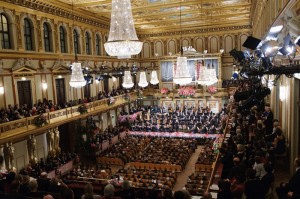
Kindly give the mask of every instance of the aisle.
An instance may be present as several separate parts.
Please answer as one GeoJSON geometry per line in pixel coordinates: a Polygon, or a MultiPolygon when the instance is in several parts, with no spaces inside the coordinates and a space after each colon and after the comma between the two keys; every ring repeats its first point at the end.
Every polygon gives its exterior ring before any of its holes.
{"type": "Polygon", "coordinates": [[[204,147],[202,146],[198,146],[195,152],[196,153],[193,153],[186,166],[182,173],[181,173],[178,175],[176,183],[173,189],[173,191],[181,190],[185,185],[187,181],[189,176],[193,173],[194,173],[195,169],[195,163],[196,163],[201,150],[204,147]]]}

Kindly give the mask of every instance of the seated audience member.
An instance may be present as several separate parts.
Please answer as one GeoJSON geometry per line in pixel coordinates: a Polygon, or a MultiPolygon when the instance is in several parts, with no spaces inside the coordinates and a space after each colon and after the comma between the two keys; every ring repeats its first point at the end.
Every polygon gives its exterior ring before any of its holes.
{"type": "Polygon", "coordinates": [[[19,193],[20,183],[18,180],[14,180],[11,184],[10,187],[10,191],[6,196],[7,199],[21,199],[25,197],[23,195],[19,193]]]}
{"type": "Polygon", "coordinates": [[[212,199],[212,196],[210,192],[208,191],[204,192],[204,193],[202,197],[202,199],[212,199]]]}
{"type": "Polygon", "coordinates": [[[231,180],[236,179],[238,176],[243,177],[245,177],[245,174],[246,168],[244,164],[245,163],[242,163],[238,157],[235,157],[234,159],[233,157],[233,161],[234,165],[231,170],[228,177],[231,180]]]}
{"type": "Polygon", "coordinates": [[[129,181],[125,180],[122,184],[122,189],[119,195],[122,199],[130,199],[135,198],[135,194],[133,189],[130,186],[130,185],[129,181]]]}
{"type": "Polygon", "coordinates": [[[225,180],[220,180],[218,183],[219,190],[217,195],[217,199],[230,199],[234,198],[232,196],[232,194],[230,190],[230,182],[225,180]]]}
{"type": "Polygon", "coordinates": [[[264,199],[265,197],[262,187],[262,185],[261,181],[256,178],[256,174],[255,170],[251,169],[248,169],[246,173],[247,181],[246,179],[245,185],[245,189],[244,194],[245,192],[246,199],[264,199]]]}
{"type": "Polygon", "coordinates": [[[81,199],[91,199],[89,198],[98,199],[102,197],[99,195],[94,194],[93,192],[93,188],[92,184],[89,183],[85,185],[85,195],[84,193],[81,197],[81,199]]]}
{"type": "Polygon", "coordinates": [[[67,199],[74,199],[74,193],[72,189],[67,188],[63,191],[62,196],[62,198],[67,199]]]}
{"type": "Polygon", "coordinates": [[[52,195],[48,194],[44,196],[43,199],[54,199],[52,195]]]}
{"type": "Polygon", "coordinates": [[[103,199],[120,199],[122,198],[116,197],[114,197],[114,195],[115,189],[113,185],[109,184],[105,186],[104,191],[104,197],[100,198],[103,199]]]}
{"type": "Polygon", "coordinates": [[[40,176],[37,180],[38,186],[38,190],[41,191],[47,191],[50,184],[50,180],[51,179],[47,178],[47,174],[46,172],[42,172],[40,176]]]}
{"type": "Polygon", "coordinates": [[[176,191],[174,194],[174,199],[185,199],[185,195],[183,191],[179,190],[181,191],[176,191]]]}
{"type": "Polygon", "coordinates": [[[281,183],[279,187],[276,188],[276,192],[279,199],[291,198],[292,199],[299,199],[300,197],[300,159],[298,158],[296,158],[294,162],[294,163],[296,167],[296,171],[292,177],[290,178],[289,182],[285,183],[281,183]]]}
{"type": "Polygon", "coordinates": [[[62,181],[57,178],[52,178],[50,182],[49,189],[48,187],[48,192],[57,193],[58,193],[62,194],[65,190],[66,189],[68,188],[67,185],[65,185],[62,181]]]}
{"type": "Polygon", "coordinates": [[[170,188],[166,188],[163,193],[163,199],[174,199],[173,196],[172,189],[170,188]]]}
{"type": "Polygon", "coordinates": [[[37,197],[42,198],[44,194],[44,192],[42,192],[38,191],[38,184],[36,180],[34,178],[32,181],[31,179],[28,186],[30,191],[26,196],[31,197],[37,197]]]}

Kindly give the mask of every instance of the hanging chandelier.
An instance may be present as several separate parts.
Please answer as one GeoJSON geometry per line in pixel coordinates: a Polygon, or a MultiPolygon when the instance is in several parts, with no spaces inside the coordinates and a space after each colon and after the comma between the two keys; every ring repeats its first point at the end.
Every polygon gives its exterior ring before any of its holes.
{"type": "Polygon", "coordinates": [[[140,72],[140,77],[138,85],[141,87],[143,87],[143,88],[148,86],[148,81],[147,83],[146,75],[145,71],[141,71],[143,72],[140,72]]]}
{"type": "Polygon", "coordinates": [[[155,85],[159,83],[158,76],[157,75],[157,71],[152,71],[151,74],[151,78],[150,83],[153,85],[155,85]]]}
{"type": "Polygon", "coordinates": [[[201,67],[200,70],[199,76],[198,81],[197,79],[198,84],[205,86],[207,86],[211,85],[210,76],[211,75],[209,70],[204,66],[205,67],[201,67]]]}
{"type": "Polygon", "coordinates": [[[179,84],[180,86],[188,84],[192,82],[192,78],[189,72],[188,66],[187,63],[187,57],[183,57],[182,39],[182,34],[181,17],[181,11],[182,9],[181,4],[181,0],[180,1],[180,30],[181,34],[180,43],[180,56],[177,57],[176,70],[174,71],[175,73],[173,78],[173,82],[176,84],[179,84]]]}
{"type": "Polygon", "coordinates": [[[136,55],[140,53],[142,49],[143,43],[138,40],[134,25],[132,13],[130,0],[112,0],[112,5],[110,29],[108,40],[104,45],[106,52],[111,56],[116,56],[120,59],[131,58],[131,55],[136,55]]]}
{"type": "Polygon", "coordinates": [[[84,79],[83,72],[81,67],[81,63],[75,62],[72,65],[72,71],[71,78],[69,83],[71,87],[78,88],[80,88],[86,85],[86,80],[84,79]]]}
{"type": "Polygon", "coordinates": [[[134,84],[132,80],[131,73],[130,71],[125,71],[124,74],[122,86],[125,88],[131,88],[135,85],[134,84]]]}

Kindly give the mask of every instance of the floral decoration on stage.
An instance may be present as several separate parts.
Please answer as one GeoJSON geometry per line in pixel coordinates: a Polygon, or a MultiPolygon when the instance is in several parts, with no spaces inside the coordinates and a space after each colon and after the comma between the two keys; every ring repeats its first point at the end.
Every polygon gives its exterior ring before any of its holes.
{"type": "Polygon", "coordinates": [[[142,113],[140,110],[139,112],[137,112],[131,115],[119,115],[118,120],[121,124],[122,123],[126,121],[130,122],[131,123],[132,123],[136,120],[139,115],[140,115],[141,117],[142,113]]]}
{"type": "Polygon", "coordinates": [[[211,94],[213,94],[217,93],[217,88],[214,86],[211,86],[207,87],[207,92],[211,94]]]}
{"type": "Polygon", "coordinates": [[[169,94],[169,89],[167,88],[161,88],[161,94],[169,94]]]}
{"type": "Polygon", "coordinates": [[[41,114],[35,118],[34,117],[34,121],[33,122],[35,126],[40,127],[45,125],[48,124],[46,116],[45,116],[42,114],[41,114]]]}
{"type": "Polygon", "coordinates": [[[193,87],[187,86],[189,87],[181,87],[178,89],[178,93],[180,97],[193,97],[195,94],[195,89],[193,87]]]}
{"type": "Polygon", "coordinates": [[[87,109],[88,104],[87,106],[87,104],[83,104],[79,106],[77,110],[80,114],[84,114],[88,112],[87,109]]]}

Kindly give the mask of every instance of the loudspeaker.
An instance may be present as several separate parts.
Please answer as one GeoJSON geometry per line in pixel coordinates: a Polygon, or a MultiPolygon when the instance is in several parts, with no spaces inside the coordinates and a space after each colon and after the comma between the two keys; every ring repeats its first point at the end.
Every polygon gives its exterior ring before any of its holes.
{"type": "Polygon", "coordinates": [[[251,36],[248,36],[248,37],[245,41],[242,46],[249,49],[254,50],[255,50],[261,41],[261,40],[251,36]]]}

